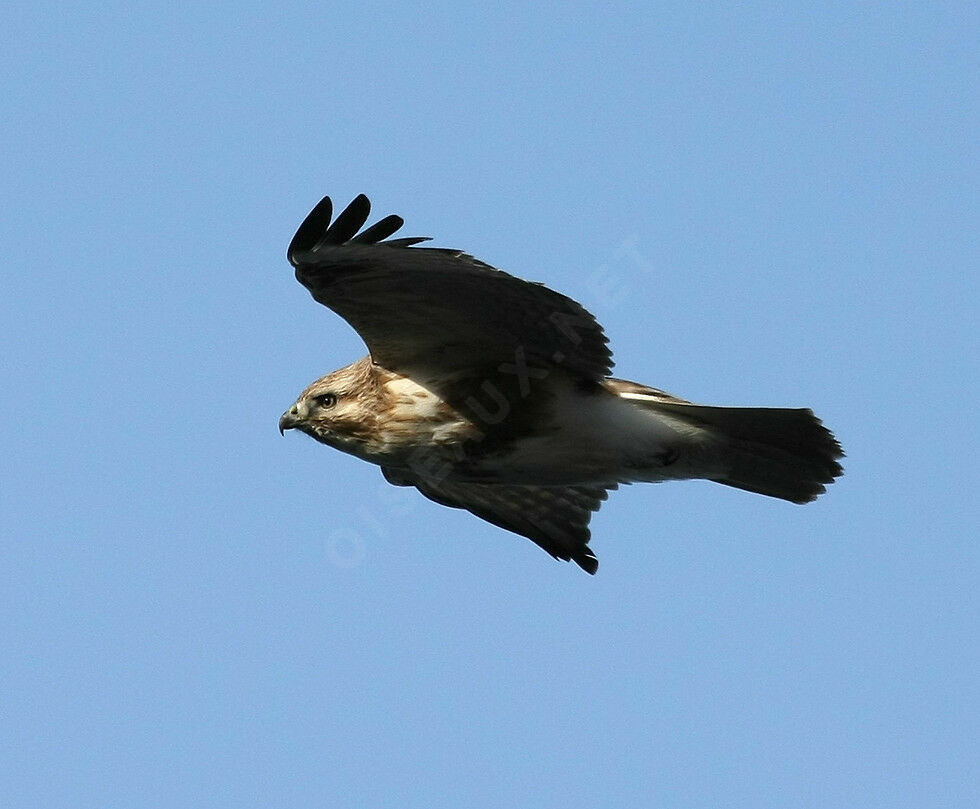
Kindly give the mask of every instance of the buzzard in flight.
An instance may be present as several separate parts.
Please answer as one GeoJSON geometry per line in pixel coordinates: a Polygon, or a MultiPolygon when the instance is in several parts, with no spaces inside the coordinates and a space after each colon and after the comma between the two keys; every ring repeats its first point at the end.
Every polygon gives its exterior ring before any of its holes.
{"type": "Polygon", "coordinates": [[[332,201],[325,197],[302,222],[286,253],[298,279],[316,299],[348,321],[365,341],[371,355],[313,382],[280,418],[279,431],[295,428],[330,446],[379,465],[390,484],[412,486],[439,504],[462,508],[498,526],[527,537],[557,559],[572,560],[592,574],[599,564],[588,544],[590,516],[620,483],[700,478],[797,503],[812,501],[842,472],[840,445],[809,409],[739,408],[698,405],[651,387],[610,377],[613,362],[601,326],[580,304],[542,285],[516,278],[457,250],[415,246],[425,238],[390,238],[403,224],[401,217],[390,215],[361,231],[369,216],[370,202],[361,194],[332,222],[332,201]]]}

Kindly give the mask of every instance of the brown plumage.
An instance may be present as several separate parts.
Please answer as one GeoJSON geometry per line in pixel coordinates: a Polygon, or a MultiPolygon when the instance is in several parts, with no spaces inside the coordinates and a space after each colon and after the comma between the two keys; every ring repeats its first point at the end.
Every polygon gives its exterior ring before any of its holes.
{"type": "Polygon", "coordinates": [[[437,503],[464,509],[496,525],[529,538],[558,559],[572,560],[592,574],[599,564],[588,545],[590,517],[619,483],[701,478],[802,504],[816,498],[841,472],[841,446],[810,410],[700,406],[651,387],[608,377],[613,362],[601,327],[580,304],[541,285],[518,279],[459,251],[415,246],[424,238],[388,239],[403,223],[391,215],[360,233],[371,205],[362,194],[331,223],[332,205],[325,197],[304,220],[287,251],[298,280],[320,301],[350,322],[368,345],[371,355],[313,382],[280,420],[280,431],[296,428],[321,442],[381,466],[385,478],[393,484],[413,486],[437,503]]]}

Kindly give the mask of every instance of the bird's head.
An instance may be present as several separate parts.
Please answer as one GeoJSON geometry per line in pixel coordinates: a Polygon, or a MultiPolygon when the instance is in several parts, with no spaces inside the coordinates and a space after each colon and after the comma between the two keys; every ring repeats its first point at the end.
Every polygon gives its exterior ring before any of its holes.
{"type": "Polygon", "coordinates": [[[279,430],[284,434],[287,429],[297,429],[323,443],[357,455],[363,454],[363,444],[373,436],[377,415],[377,386],[372,378],[370,358],[365,359],[320,378],[307,387],[292,406],[279,419],[279,430]]]}

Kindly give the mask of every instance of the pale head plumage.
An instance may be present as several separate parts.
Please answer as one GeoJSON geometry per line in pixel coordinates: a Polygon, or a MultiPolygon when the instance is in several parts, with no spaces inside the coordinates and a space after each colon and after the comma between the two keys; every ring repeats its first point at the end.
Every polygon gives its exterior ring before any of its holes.
{"type": "Polygon", "coordinates": [[[377,373],[373,372],[370,356],[324,376],[310,384],[300,395],[295,403],[280,419],[280,430],[297,429],[325,444],[365,458],[377,455],[380,449],[379,428],[388,405],[377,373]]]}

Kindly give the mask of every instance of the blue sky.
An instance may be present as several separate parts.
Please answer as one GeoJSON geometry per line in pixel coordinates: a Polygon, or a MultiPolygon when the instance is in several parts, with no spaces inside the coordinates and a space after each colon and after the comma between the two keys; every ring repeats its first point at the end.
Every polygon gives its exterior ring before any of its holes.
{"type": "Polygon", "coordinates": [[[611,806],[716,807],[971,807],[980,804],[977,392],[977,8],[974,3],[554,4],[489,10],[484,4],[93,4],[32,2],[7,12],[0,37],[2,244],[0,435],[0,804],[6,807],[611,806]],[[847,473],[819,502],[802,508],[703,482],[634,486],[614,494],[592,523],[598,576],[552,560],[526,540],[382,482],[378,469],[276,428],[278,416],[310,380],[365,353],[355,332],[296,285],[283,253],[300,220],[324,193],[341,205],[360,192],[407,221],[405,235],[424,235],[581,299],[607,328],[621,375],[706,403],[812,407],[842,440],[847,473]]]}

